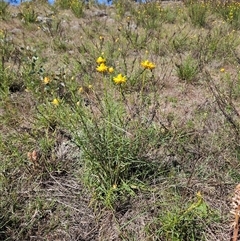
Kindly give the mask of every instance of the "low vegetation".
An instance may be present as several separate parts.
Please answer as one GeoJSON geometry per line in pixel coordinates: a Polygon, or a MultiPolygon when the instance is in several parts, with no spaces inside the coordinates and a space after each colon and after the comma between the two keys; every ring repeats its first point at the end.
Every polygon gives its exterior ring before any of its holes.
{"type": "Polygon", "coordinates": [[[239,37],[240,15],[240,3],[232,1],[148,1],[139,4],[129,0],[115,1],[109,6],[92,1],[58,0],[52,6],[43,0],[22,3],[19,7],[0,2],[0,174],[0,240],[70,240],[154,240],[175,241],[230,240],[232,235],[230,208],[231,197],[240,178],[240,148],[239,144],[240,120],[240,42],[239,37]]]}

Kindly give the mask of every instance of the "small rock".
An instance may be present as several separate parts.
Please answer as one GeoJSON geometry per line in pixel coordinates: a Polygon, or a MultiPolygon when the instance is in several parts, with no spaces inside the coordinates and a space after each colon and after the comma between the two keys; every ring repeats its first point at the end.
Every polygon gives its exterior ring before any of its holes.
{"type": "Polygon", "coordinates": [[[52,18],[50,18],[42,16],[38,16],[36,20],[37,22],[42,23],[51,23],[52,22],[52,18]]]}
{"type": "Polygon", "coordinates": [[[10,33],[15,34],[13,35],[17,34],[22,33],[22,30],[18,28],[15,28],[11,30],[10,33]]]}
{"type": "Polygon", "coordinates": [[[105,17],[109,15],[104,11],[102,10],[98,10],[94,12],[93,15],[93,16],[98,17],[105,17]]]}

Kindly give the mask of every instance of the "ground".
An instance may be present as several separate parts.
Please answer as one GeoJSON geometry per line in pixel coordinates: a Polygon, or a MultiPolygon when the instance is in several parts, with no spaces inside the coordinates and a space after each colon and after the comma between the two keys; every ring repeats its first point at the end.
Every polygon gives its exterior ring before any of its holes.
{"type": "MultiPolygon", "coordinates": [[[[1,137],[0,142],[1,172],[0,183],[1,199],[0,240],[86,240],[150,240],[231,240],[231,204],[235,187],[239,181],[239,76],[238,61],[240,41],[237,37],[239,30],[208,9],[205,26],[196,26],[191,21],[190,6],[181,2],[163,2],[153,6],[152,12],[146,13],[153,5],[138,5],[134,3],[126,7],[123,3],[110,6],[91,4],[84,5],[82,16],[75,16],[72,7],[64,9],[57,5],[51,6],[44,2],[35,2],[18,6],[8,6],[6,13],[1,8],[0,28],[1,52],[1,86],[0,123],[1,137]],[[101,127],[105,108],[103,92],[114,98],[111,104],[124,103],[126,107],[123,117],[117,112],[123,122],[125,140],[135,140],[138,131],[145,128],[153,133],[142,140],[139,156],[152,165],[153,169],[145,170],[134,166],[127,175],[113,181],[106,193],[99,191],[94,184],[85,182],[86,173],[95,180],[105,175],[100,171],[96,174],[96,168],[90,168],[84,158],[87,148],[82,148],[82,126],[77,126],[85,112],[74,116],[82,102],[89,116],[88,124],[96,119],[101,127]],[[111,65],[127,75],[127,84],[118,90],[113,83],[105,92],[104,82],[107,78],[96,71],[96,59],[101,55],[106,57],[111,65]],[[147,58],[157,66],[153,69],[142,70],[139,63],[147,58]],[[107,202],[107,197],[117,193],[117,200],[107,202]],[[50,79],[51,83],[44,83],[45,76],[50,79]],[[60,102],[54,106],[53,98],[60,102]],[[75,134],[68,127],[72,124],[75,134]],[[156,6],[160,8],[160,15],[156,11],[156,6]],[[158,19],[153,22],[153,14],[158,19]]],[[[118,156],[109,151],[114,161],[118,156]]],[[[117,150],[121,148],[114,142],[117,150]]],[[[91,138],[87,145],[91,146],[91,138]]]]}

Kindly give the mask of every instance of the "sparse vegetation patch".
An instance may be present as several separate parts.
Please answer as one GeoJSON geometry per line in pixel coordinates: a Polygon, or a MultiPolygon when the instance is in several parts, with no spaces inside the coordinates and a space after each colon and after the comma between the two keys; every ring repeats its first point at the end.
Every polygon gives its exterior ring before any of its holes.
{"type": "Polygon", "coordinates": [[[231,209],[229,202],[239,181],[239,140],[240,86],[239,3],[234,1],[149,1],[137,3],[129,0],[113,1],[112,5],[102,5],[94,1],[58,0],[51,6],[45,1],[26,2],[14,7],[0,0],[0,209],[0,240],[68,240],[144,240],[185,241],[196,240],[236,240],[239,230],[238,224],[231,225],[233,216],[239,220],[238,205],[231,209]]]}

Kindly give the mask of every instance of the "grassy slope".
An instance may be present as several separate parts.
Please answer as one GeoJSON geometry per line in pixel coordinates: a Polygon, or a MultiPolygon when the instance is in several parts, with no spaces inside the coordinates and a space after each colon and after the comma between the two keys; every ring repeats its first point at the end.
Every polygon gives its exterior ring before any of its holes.
{"type": "Polygon", "coordinates": [[[2,60],[0,72],[0,131],[0,192],[0,240],[225,240],[229,239],[230,207],[231,196],[239,179],[239,107],[240,83],[238,66],[239,46],[239,30],[221,17],[210,7],[206,7],[206,23],[201,27],[193,25],[190,6],[180,4],[144,5],[124,5],[123,2],[110,7],[91,5],[84,8],[83,17],[77,18],[70,9],[62,9],[42,3],[27,4],[19,7],[7,7],[0,20],[0,55],[2,60]],[[108,66],[114,67],[114,73],[101,74],[96,71],[96,59],[101,55],[106,58],[108,66]],[[120,88],[111,81],[119,72],[127,77],[127,83],[120,88]],[[152,71],[143,69],[140,63],[148,58],[157,66],[152,71]],[[51,81],[47,84],[43,82],[46,76],[51,81]],[[59,105],[54,105],[53,99],[59,100],[59,105]]]}

